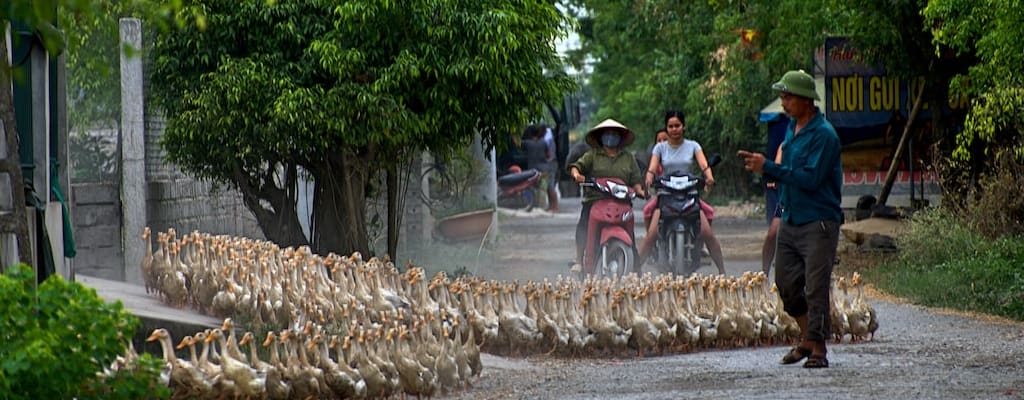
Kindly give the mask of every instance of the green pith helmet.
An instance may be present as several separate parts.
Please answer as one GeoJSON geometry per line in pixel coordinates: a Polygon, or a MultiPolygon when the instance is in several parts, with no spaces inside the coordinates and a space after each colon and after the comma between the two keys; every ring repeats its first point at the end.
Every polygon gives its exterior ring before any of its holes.
{"type": "Polygon", "coordinates": [[[809,74],[801,70],[792,70],[785,73],[779,81],[772,84],[772,89],[802,97],[815,100],[820,100],[815,88],[814,78],[809,74]]]}

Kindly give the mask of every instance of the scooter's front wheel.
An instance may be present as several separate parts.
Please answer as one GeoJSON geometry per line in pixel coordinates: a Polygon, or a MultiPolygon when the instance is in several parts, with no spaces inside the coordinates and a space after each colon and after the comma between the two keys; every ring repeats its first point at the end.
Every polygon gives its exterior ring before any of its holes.
{"type": "Polygon", "coordinates": [[[635,264],[635,253],[633,247],[618,239],[610,239],[602,248],[602,253],[595,270],[603,276],[619,278],[633,271],[635,264]]]}
{"type": "Polygon", "coordinates": [[[701,249],[702,245],[699,235],[691,229],[675,232],[673,251],[674,256],[673,269],[677,275],[689,276],[698,270],[700,266],[701,249]]]}

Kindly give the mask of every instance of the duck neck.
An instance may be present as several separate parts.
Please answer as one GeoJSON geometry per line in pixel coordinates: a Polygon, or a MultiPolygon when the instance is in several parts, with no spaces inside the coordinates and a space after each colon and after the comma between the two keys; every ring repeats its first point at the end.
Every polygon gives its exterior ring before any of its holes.
{"type": "Polygon", "coordinates": [[[170,363],[176,361],[177,358],[170,338],[168,337],[160,337],[160,344],[162,348],[164,356],[164,360],[170,363]]]}
{"type": "Polygon", "coordinates": [[[259,360],[255,344],[251,341],[247,344],[249,344],[250,355],[249,360],[250,358],[250,365],[255,367],[255,366],[259,365],[261,360],[259,360]]]}

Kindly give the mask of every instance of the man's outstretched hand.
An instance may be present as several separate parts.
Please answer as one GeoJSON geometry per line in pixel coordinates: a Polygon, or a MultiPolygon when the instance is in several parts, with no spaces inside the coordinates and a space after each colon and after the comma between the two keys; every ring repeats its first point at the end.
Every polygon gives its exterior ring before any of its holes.
{"type": "Polygon", "coordinates": [[[763,173],[763,168],[765,161],[765,157],[763,154],[750,152],[745,150],[738,150],[737,155],[743,160],[745,169],[757,173],[763,173]]]}

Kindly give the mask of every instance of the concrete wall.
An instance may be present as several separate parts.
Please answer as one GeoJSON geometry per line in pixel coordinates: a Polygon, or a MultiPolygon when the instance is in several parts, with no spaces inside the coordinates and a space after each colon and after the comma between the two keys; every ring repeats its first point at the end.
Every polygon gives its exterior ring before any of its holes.
{"type": "Polygon", "coordinates": [[[121,217],[118,185],[114,183],[72,184],[73,201],[72,210],[73,229],[77,250],[77,254],[73,262],[76,273],[112,280],[124,280],[123,268],[120,267],[122,257],[121,240],[121,217]]]}
{"type": "MultiPolygon", "coordinates": [[[[223,234],[264,239],[252,214],[244,205],[240,194],[226,188],[216,188],[211,182],[199,181],[186,176],[175,166],[165,162],[165,153],[159,144],[165,128],[164,119],[145,105],[145,78],[143,61],[138,53],[122,53],[120,60],[121,118],[117,159],[119,163],[118,173],[113,182],[73,185],[72,206],[73,229],[78,240],[78,255],[74,261],[75,273],[142,284],[139,264],[145,251],[141,236],[144,226],[158,233],[172,228],[182,233],[196,230],[214,234],[223,234]]],[[[119,21],[121,40],[134,48],[144,48],[142,22],[136,19],[124,18],[119,21]]]]}
{"type": "Polygon", "coordinates": [[[216,187],[211,182],[198,181],[186,176],[177,166],[164,162],[165,152],[158,143],[165,127],[164,118],[148,117],[146,123],[145,162],[147,189],[147,224],[155,231],[164,231],[172,227],[181,234],[195,230],[212,234],[225,234],[260,239],[265,238],[258,226],[255,217],[245,206],[240,193],[227,187],[216,187]]]}
{"type": "MultiPolygon", "coordinates": [[[[148,117],[145,131],[146,223],[155,233],[173,227],[179,234],[197,230],[202,232],[246,237],[266,240],[252,213],[245,206],[239,192],[188,177],[176,166],[164,161],[165,153],[158,143],[165,125],[161,118],[148,117]]],[[[122,209],[119,194],[119,182],[115,181],[102,183],[73,183],[71,196],[73,227],[78,253],[73,263],[76,273],[110,280],[125,281],[125,268],[137,268],[136,264],[123,266],[121,242],[122,209]]],[[[429,246],[431,228],[429,214],[420,200],[421,193],[426,191],[420,179],[422,171],[421,160],[416,159],[411,167],[417,172],[408,174],[410,181],[404,206],[399,249],[399,260],[407,260],[425,246],[429,246]]],[[[386,253],[386,198],[367,199],[367,221],[375,220],[382,224],[371,229],[371,246],[377,255],[386,253]]],[[[126,236],[139,240],[126,242],[142,247],[141,232],[132,232],[126,236]]]]}
{"type": "Polygon", "coordinates": [[[196,230],[212,234],[225,234],[260,239],[265,239],[256,222],[255,216],[244,206],[240,193],[222,188],[216,188],[210,183],[185,178],[172,180],[148,182],[147,218],[148,226],[155,231],[164,231],[173,227],[179,234],[196,230]]]}

